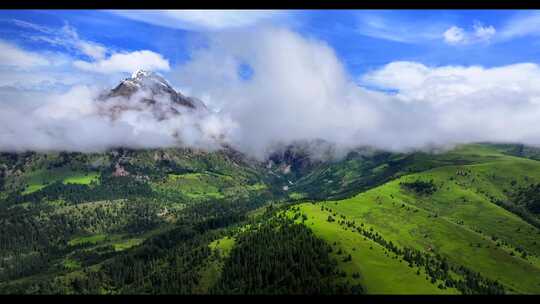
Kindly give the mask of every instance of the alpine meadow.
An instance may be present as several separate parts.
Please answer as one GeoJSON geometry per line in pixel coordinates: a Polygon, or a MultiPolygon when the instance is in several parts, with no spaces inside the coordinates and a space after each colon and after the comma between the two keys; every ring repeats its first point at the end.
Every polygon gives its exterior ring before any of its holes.
{"type": "Polygon", "coordinates": [[[465,295],[540,294],[540,56],[540,11],[526,10],[63,10],[1,10],[0,15],[0,294],[111,295],[141,294],[210,295],[465,295]]]}

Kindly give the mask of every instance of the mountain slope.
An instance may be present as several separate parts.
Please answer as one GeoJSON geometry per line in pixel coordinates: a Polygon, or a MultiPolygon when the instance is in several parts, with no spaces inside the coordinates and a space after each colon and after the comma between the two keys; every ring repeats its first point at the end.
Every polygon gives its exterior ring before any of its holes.
{"type": "MultiPolygon", "coordinates": [[[[528,293],[536,293],[540,291],[540,241],[540,230],[514,214],[493,203],[492,199],[509,199],[509,193],[513,186],[540,181],[540,162],[504,155],[495,150],[484,148],[461,152],[464,159],[470,155],[474,158],[485,157],[484,162],[468,165],[446,166],[401,177],[346,200],[321,202],[323,206],[330,208],[338,217],[343,215],[346,219],[364,223],[382,235],[384,239],[404,247],[410,247],[423,251],[435,252],[447,258],[450,262],[461,265],[480,273],[487,278],[501,282],[509,292],[528,293]],[[418,181],[428,183],[433,182],[436,188],[435,192],[416,192],[406,185],[413,184],[424,185],[418,181]],[[521,257],[524,250],[526,257],[521,257]]],[[[307,205],[301,208],[310,217],[314,213],[307,205]]],[[[386,275],[393,276],[391,271],[386,275]]]]}
{"type": "MultiPolygon", "coordinates": [[[[172,149],[138,150],[118,149],[103,153],[86,154],[76,153],[51,153],[3,154],[5,183],[0,202],[0,290],[14,292],[27,289],[15,287],[32,285],[45,275],[49,280],[96,266],[110,259],[117,259],[126,251],[136,250],[145,241],[163,234],[179,225],[191,224],[202,233],[207,229],[215,229],[242,220],[246,212],[266,203],[272,197],[270,179],[258,165],[230,151],[207,152],[189,149],[172,149]]],[[[33,292],[42,293],[39,288],[33,292]]]]}
{"type": "MultiPolygon", "coordinates": [[[[1,154],[2,188],[0,199],[0,293],[205,293],[216,290],[216,284],[228,285],[219,279],[231,274],[225,269],[250,270],[229,260],[231,250],[236,250],[234,256],[254,260],[249,244],[239,245],[238,240],[252,240],[259,226],[276,216],[285,216],[310,229],[316,237],[330,246],[329,258],[336,261],[337,272],[331,274],[342,290],[354,290],[377,294],[540,293],[540,230],[535,226],[534,215],[517,212],[511,207],[525,204],[530,195],[522,190],[540,183],[540,161],[510,155],[508,147],[488,144],[461,145],[449,151],[434,153],[417,152],[397,154],[380,151],[359,150],[338,161],[311,161],[296,153],[273,159],[278,166],[296,164],[294,175],[251,159],[231,149],[209,152],[193,149],[157,149],[145,150],[117,149],[102,153],[44,153],[1,154]],[[223,240],[227,254],[216,254],[217,240],[223,240]]],[[[291,271],[291,276],[301,276],[302,271],[291,271]]],[[[283,253],[297,251],[281,247],[283,253]]],[[[257,282],[257,272],[251,278],[257,282]]]]}
{"type": "MultiPolygon", "coordinates": [[[[333,215],[314,204],[301,204],[299,208],[299,212],[307,215],[307,219],[304,224],[329,244],[334,245],[332,254],[338,262],[338,266],[346,275],[346,279],[362,285],[368,294],[455,294],[460,293],[454,288],[442,289],[437,287],[440,282],[431,282],[424,269],[411,267],[397,255],[389,251],[383,246],[371,239],[361,236],[354,229],[338,224],[338,220],[329,222],[328,217],[333,215]],[[350,262],[346,259],[348,255],[352,256],[350,262]]],[[[295,212],[288,212],[292,217],[295,212]]]]}

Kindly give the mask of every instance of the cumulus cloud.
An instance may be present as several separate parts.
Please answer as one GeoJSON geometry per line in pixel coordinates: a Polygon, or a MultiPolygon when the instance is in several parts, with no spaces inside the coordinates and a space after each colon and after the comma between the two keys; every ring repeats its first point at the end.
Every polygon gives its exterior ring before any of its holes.
{"type": "Polygon", "coordinates": [[[429,135],[434,143],[485,141],[521,142],[533,145],[540,145],[538,131],[533,127],[535,117],[539,117],[540,109],[538,102],[540,95],[540,89],[535,85],[540,79],[540,68],[537,64],[527,63],[490,68],[485,68],[478,66],[458,66],[428,67],[419,63],[407,62],[394,62],[364,76],[364,81],[385,88],[392,88],[398,90],[395,98],[405,103],[412,109],[416,108],[420,111],[412,118],[429,130],[429,135]]]}
{"type": "Polygon", "coordinates": [[[446,43],[452,45],[465,44],[469,44],[490,41],[496,33],[496,29],[492,26],[485,26],[479,22],[475,22],[473,25],[473,30],[469,31],[457,26],[452,26],[447,29],[443,34],[443,38],[446,43]]]}
{"type": "Polygon", "coordinates": [[[449,28],[443,33],[444,41],[450,44],[455,44],[463,42],[465,39],[465,32],[462,28],[455,26],[453,26],[449,28]]]}
{"type": "MultiPolygon", "coordinates": [[[[499,67],[485,68],[478,66],[452,66],[430,67],[414,62],[393,62],[363,76],[363,81],[372,85],[388,89],[398,89],[397,98],[409,103],[429,103],[433,104],[454,103],[463,100],[470,101],[475,96],[497,94],[514,96],[510,102],[515,101],[516,97],[523,93],[528,94],[530,98],[529,102],[536,98],[540,93],[540,88],[536,87],[536,82],[540,80],[540,71],[537,64],[529,63],[516,64],[499,67]]],[[[489,101],[493,103],[502,102],[501,98],[489,101]]]]}
{"type": "Polygon", "coordinates": [[[141,51],[137,51],[126,53],[116,53],[105,59],[90,62],[79,60],[74,61],[74,66],[82,70],[98,73],[108,74],[111,73],[119,73],[123,72],[128,73],[138,69],[162,71],[163,70],[170,70],[169,61],[159,54],[148,50],[143,50],[141,51]]]}
{"type": "Polygon", "coordinates": [[[288,31],[278,29],[255,33],[234,34],[221,36],[213,40],[210,47],[195,54],[192,61],[174,72],[173,79],[189,87],[196,96],[208,96],[207,100],[219,102],[222,115],[227,115],[240,126],[232,136],[233,144],[243,151],[260,156],[264,155],[268,148],[279,143],[322,138],[345,143],[353,132],[366,127],[378,118],[369,105],[354,102],[355,97],[363,96],[368,94],[349,81],[342,65],[331,48],[322,42],[305,39],[298,35],[288,31]],[[254,72],[250,79],[244,80],[238,75],[237,70],[240,64],[248,64],[254,72]],[[346,112],[359,114],[358,119],[351,120],[346,112]],[[215,72],[217,62],[223,62],[215,72]]]}
{"type": "Polygon", "coordinates": [[[322,139],[334,143],[343,148],[364,145],[393,150],[401,150],[474,141],[522,141],[529,144],[538,144],[537,130],[530,129],[539,113],[538,100],[540,92],[535,84],[540,80],[539,66],[530,63],[491,68],[468,66],[431,67],[412,62],[393,62],[362,77],[362,82],[385,90],[369,90],[358,86],[352,77],[348,74],[332,49],[323,42],[306,38],[286,30],[273,29],[255,34],[231,34],[215,38],[208,48],[194,54],[192,61],[176,70],[175,81],[190,87],[196,96],[208,96],[207,100],[218,101],[223,113],[227,113],[239,126],[232,138],[238,148],[262,156],[276,143],[322,139]],[[253,70],[253,76],[247,80],[241,79],[236,72],[239,64],[248,64],[253,70]],[[217,61],[224,63],[215,70],[217,61]],[[389,89],[396,93],[386,93],[389,89]]]}
{"type": "MultiPolygon", "coordinates": [[[[481,141],[516,142],[540,146],[540,130],[536,126],[540,111],[540,67],[533,62],[489,68],[478,66],[428,66],[418,62],[392,62],[362,76],[360,81],[348,73],[332,48],[322,41],[305,37],[285,29],[268,28],[257,31],[229,31],[209,36],[208,45],[194,52],[188,62],[172,68],[166,76],[184,92],[202,99],[212,108],[219,108],[219,112],[189,113],[171,119],[157,120],[148,110],[128,110],[116,121],[99,113],[104,105],[94,101],[100,89],[84,86],[75,87],[66,93],[42,96],[43,103],[33,108],[20,108],[13,103],[2,103],[0,114],[0,150],[55,149],[94,151],[122,145],[139,148],[185,145],[213,149],[224,143],[255,157],[264,158],[273,150],[283,145],[302,141],[316,143],[322,141],[333,144],[338,153],[361,145],[396,151],[481,141]],[[241,77],[239,69],[248,65],[252,72],[249,78],[241,77]]],[[[114,100],[114,105],[136,104],[137,99],[114,100]]]]}

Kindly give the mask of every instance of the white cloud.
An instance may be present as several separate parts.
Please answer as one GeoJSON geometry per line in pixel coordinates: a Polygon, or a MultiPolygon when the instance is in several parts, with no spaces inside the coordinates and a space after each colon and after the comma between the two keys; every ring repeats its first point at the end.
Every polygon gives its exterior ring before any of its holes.
{"type": "Polygon", "coordinates": [[[41,66],[46,66],[50,64],[49,60],[43,56],[37,53],[24,50],[11,43],[0,40],[0,66],[24,69],[41,66]]]}
{"type": "Polygon", "coordinates": [[[492,26],[485,26],[479,22],[475,22],[473,26],[473,30],[469,32],[462,28],[457,26],[452,26],[447,29],[443,34],[443,38],[445,42],[451,45],[466,44],[470,44],[482,42],[487,42],[491,40],[496,33],[496,29],[492,26]]]}
{"type": "Polygon", "coordinates": [[[289,143],[300,140],[322,139],[336,143],[342,148],[368,144],[380,148],[398,150],[476,141],[521,141],[528,144],[540,145],[540,132],[535,122],[540,116],[540,90],[536,84],[540,81],[540,69],[537,64],[528,63],[490,68],[475,66],[457,66],[429,67],[417,62],[394,62],[366,75],[362,82],[397,91],[396,95],[359,88],[354,84],[331,48],[323,42],[307,39],[285,30],[269,30],[255,34],[243,33],[220,36],[212,41],[209,47],[195,54],[191,62],[173,71],[175,81],[189,87],[195,96],[208,96],[207,100],[218,101],[223,115],[227,115],[239,125],[230,138],[239,149],[262,157],[275,143],[289,143]],[[236,72],[238,65],[243,62],[250,65],[254,72],[252,78],[246,81],[239,78],[236,72]],[[224,63],[216,68],[218,62],[224,63]]]}
{"type": "Polygon", "coordinates": [[[417,43],[427,43],[439,41],[442,38],[444,42],[450,45],[465,45],[490,42],[494,40],[497,31],[493,25],[484,25],[478,21],[473,22],[472,28],[468,29],[449,23],[443,12],[435,17],[423,15],[419,12],[410,12],[407,14],[397,13],[389,11],[366,11],[357,13],[357,32],[366,36],[391,41],[414,44],[417,43]]]}
{"type": "Polygon", "coordinates": [[[0,103],[0,151],[23,151],[27,150],[42,151],[57,151],[61,150],[74,151],[95,152],[117,147],[146,148],[181,146],[187,146],[205,149],[216,149],[215,136],[225,134],[223,128],[233,128],[234,124],[211,113],[185,111],[171,119],[159,120],[149,111],[143,108],[152,106],[140,102],[141,98],[149,97],[143,92],[132,99],[118,98],[110,99],[105,103],[96,99],[102,89],[92,86],[75,86],[65,93],[43,93],[26,97],[20,94],[16,97],[17,101],[0,103]],[[135,104],[143,110],[132,109],[125,111],[114,120],[101,114],[102,108],[118,106],[125,104],[135,104]],[[43,101],[37,105],[22,99],[39,98],[43,101]]]}
{"type": "Polygon", "coordinates": [[[100,60],[104,58],[107,52],[107,49],[103,46],[87,42],[82,41],[77,44],[77,45],[81,51],[82,52],[93,59],[100,60]]]}
{"type": "MultiPolygon", "coordinates": [[[[158,121],[146,112],[129,111],[114,123],[96,114],[96,104],[93,100],[100,90],[86,87],[75,87],[66,94],[44,94],[38,99],[44,102],[35,110],[17,108],[24,96],[16,95],[0,104],[0,150],[59,149],[93,151],[121,145],[132,147],[166,147],[180,144],[172,134],[179,134],[183,144],[199,147],[211,147],[212,138],[218,137],[240,150],[261,158],[277,145],[305,140],[310,141],[321,139],[335,143],[340,151],[362,145],[392,150],[418,149],[430,146],[481,141],[511,141],[540,146],[540,127],[537,122],[540,115],[540,68],[537,64],[527,63],[488,68],[479,66],[453,66],[431,67],[418,62],[392,62],[361,77],[363,82],[377,87],[396,90],[395,95],[359,87],[330,46],[321,41],[307,38],[285,29],[269,28],[265,29],[215,33],[205,47],[192,54],[191,60],[168,73],[171,81],[189,89],[190,94],[220,107],[222,111],[208,115],[182,115],[177,118],[158,121]],[[246,63],[254,72],[247,81],[238,75],[238,67],[246,63]]],[[[85,70],[115,72],[136,69],[141,60],[134,60],[131,53],[113,55],[95,62],[79,62],[85,70]]],[[[129,104],[136,100],[122,100],[129,104]]],[[[169,67],[161,62],[163,70],[169,67]]]]}
{"type": "Polygon", "coordinates": [[[475,23],[473,27],[474,27],[474,36],[478,38],[480,40],[486,41],[491,39],[496,33],[495,27],[491,26],[484,26],[480,23],[475,23]]]}
{"type": "Polygon", "coordinates": [[[412,43],[427,42],[432,40],[441,39],[445,42],[451,45],[469,45],[484,42],[498,43],[517,38],[528,36],[536,36],[540,35],[540,11],[536,10],[530,10],[526,11],[519,11],[513,14],[509,19],[501,21],[497,28],[493,25],[485,25],[477,21],[473,22],[472,27],[450,24],[442,17],[438,20],[417,18],[414,20],[408,20],[402,16],[397,15],[393,16],[387,12],[368,12],[359,14],[358,32],[363,35],[380,39],[408,43],[412,43]]]}
{"type": "Polygon", "coordinates": [[[159,54],[148,50],[144,50],[140,51],[136,51],[128,53],[116,53],[105,59],[92,62],[81,61],[81,60],[74,61],[74,66],[82,70],[98,73],[108,74],[113,73],[130,73],[138,69],[150,70],[151,71],[165,70],[165,71],[170,69],[169,62],[159,54]]]}
{"type": "Polygon", "coordinates": [[[462,43],[465,39],[465,33],[463,29],[459,27],[455,26],[452,26],[443,33],[443,36],[446,43],[453,44],[462,43]]]}
{"type": "Polygon", "coordinates": [[[285,13],[276,11],[266,10],[114,10],[113,13],[135,20],[166,27],[191,30],[216,30],[249,26],[285,15],[285,13]]]}
{"type": "Polygon", "coordinates": [[[520,142],[536,146],[540,145],[540,134],[535,122],[540,116],[540,106],[537,102],[540,96],[540,89],[536,84],[540,79],[540,67],[532,62],[491,68],[476,66],[465,67],[461,66],[428,67],[415,62],[394,62],[364,76],[364,81],[381,87],[398,89],[398,94],[394,97],[405,103],[402,115],[411,115],[406,120],[416,120],[415,128],[402,134],[401,141],[418,144],[423,141],[439,144],[450,143],[462,143],[479,141],[520,142]],[[415,132],[425,130],[416,136],[415,132]]]}
{"type": "MultiPolygon", "coordinates": [[[[472,100],[471,97],[487,96],[499,93],[503,96],[514,94],[519,95],[525,93],[529,95],[525,101],[529,102],[537,96],[540,96],[540,89],[535,85],[540,79],[540,70],[537,64],[526,63],[490,68],[484,68],[480,66],[452,66],[430,67],[414,62],[392,62],[377,70],[363,76],[363,82],[372,85],[388,89],[395,89],[399,90],[397,97],[406,102],[423,102],[435,104],[454,103],[472,100]]],[[[498,102],[496,99],[493,103],[498,102]]]]}

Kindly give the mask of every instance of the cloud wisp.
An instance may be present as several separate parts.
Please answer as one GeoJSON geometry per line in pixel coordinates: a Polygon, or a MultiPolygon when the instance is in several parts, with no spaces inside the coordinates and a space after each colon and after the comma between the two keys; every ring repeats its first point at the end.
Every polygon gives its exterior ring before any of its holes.
{"type": "Polygon", "coordinates": [[[35,41],[41,41],[56,46],[62,47],[96,60],[103,59],[109,51],[106,47],[100,44],[80,38],[78,33],[75,28],[66,23],[61,28],[53,28],[17,19],[11,20],[14,25],[32,32],[28,38],[35,41]]]}
{"type": "Polygon", "coordinates": [[[113,10],[112,13],[131,19],[160,26],[178,29],[204,31],[212,31],[253,26],[260,23],[285,17],[288,13],[268,10],[135,10],[113,10]]]}
{"type": "Polygon", "coordinates": [[[500,32],[501,39],[505,40],[524,37],[525,36],[536,36],[540,35],[540,11],[528,11],[526,12],[522,12],[517,14],[506,22],[500,32]]]}
{"type": "Polygon", "coordinates": [[[357,13],[357,32],[362,35],[374,38],[403,43],[408,43],[412,44],[429,42],[438,40],[441,34],[447,26],[446,23],[434,20],[425,20],[425,18],[420,18],[414,14],[412,14],[405,18],[406,15],[400,16],[395,16],[394,12],[384,11],[365,11],[357,13]]]}

